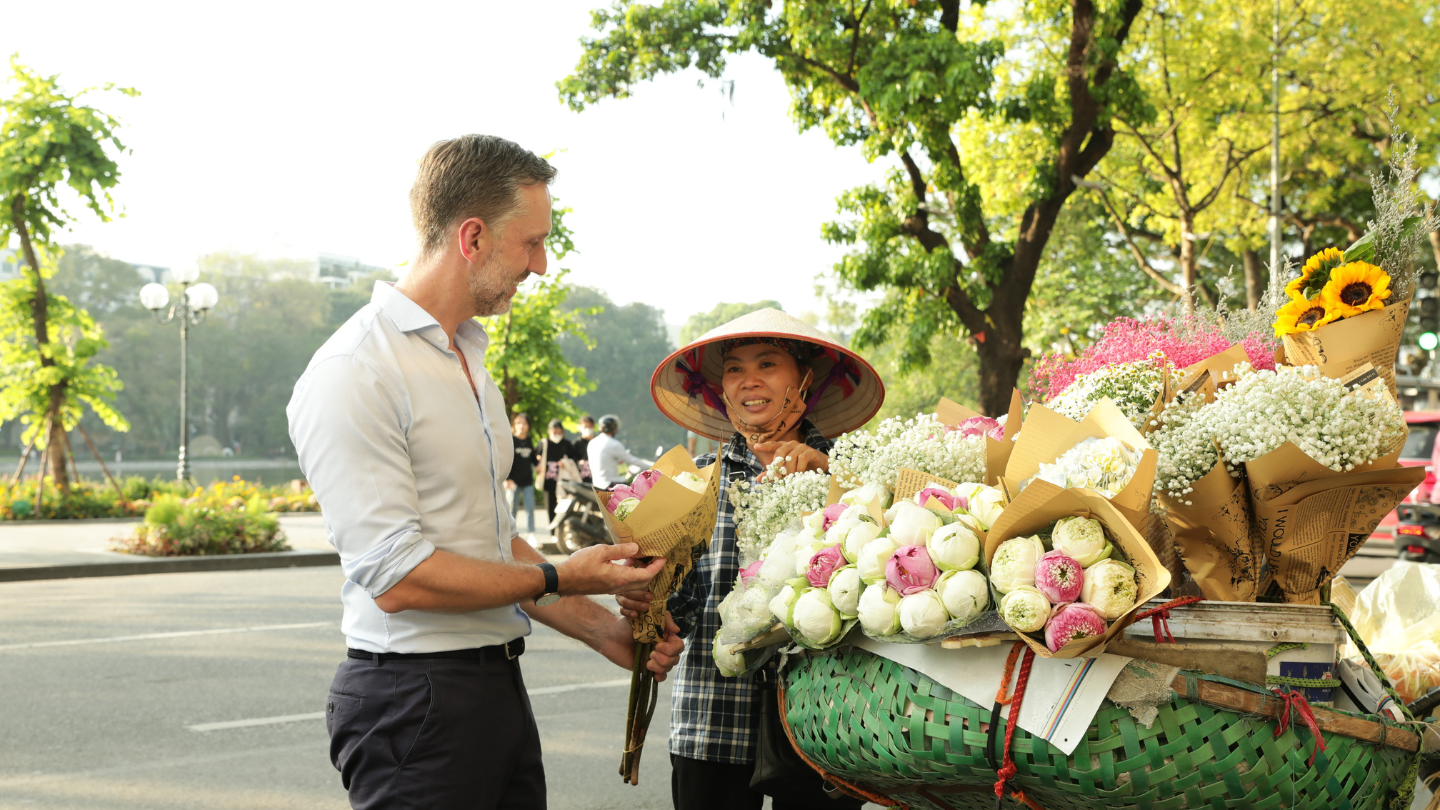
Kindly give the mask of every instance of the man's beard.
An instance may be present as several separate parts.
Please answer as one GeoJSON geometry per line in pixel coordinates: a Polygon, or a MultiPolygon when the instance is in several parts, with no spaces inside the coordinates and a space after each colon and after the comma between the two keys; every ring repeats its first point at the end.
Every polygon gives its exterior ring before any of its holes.
{"type": "MultiPolygon", "coordinates": [[[[468,286],[473,305],[478,315],[483,317],[505,313],[510,309],[512,296],[510,278],[500,259],[500,251],[497,245],[480,265],[479,269],[471,273],[468,286]]],[[[527,270],[513,283],[517,286],[530,276],[527,270]]]]}

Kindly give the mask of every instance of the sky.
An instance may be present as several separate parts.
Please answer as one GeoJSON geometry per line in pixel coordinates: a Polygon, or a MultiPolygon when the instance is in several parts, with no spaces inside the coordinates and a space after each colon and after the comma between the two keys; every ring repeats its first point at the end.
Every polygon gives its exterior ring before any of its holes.
{"type": "Polygon", "coordinates": [[[779,300],[791,312],[818,311],[813,284],[843,253],[820,238],[820,225],[833,217],[838,192],[879,179],[885,166],[867,163],[856,148],[835,148],[821,131],[796,132],[784,83],[768,62],[755,56],[733,59],[725,78],[734,81],[733,98],[694,70],[637,86],[633,98],[604,101],[577,115],[560,103],[554,84],[575,66],[592,9],[605,1],[324,3],[301,0],[233,4],[53,1],[10,5],[0,35],[0,54],[19,53],[22,62],[44,74],[59,74],[67,91],[109,82],[139,89],[139,98],[97,93],[90,102],[123,121],[122,177],[113,197],[124,216],[104,224],[88,214],[60,241],[89,244],[119,260],[173,266],[224,249],[274,256],[348,255],[379,266],[399,266],[414,252],[407,197],[418,159],[433,141],[475,131],[507,137],[539,153],[559,150],[553,194],[568,208],[578,250],[563,262],[575,283],[600,287],[620,304],[640,301],[662,309],[672,325],[721,301],[779,300]]]}

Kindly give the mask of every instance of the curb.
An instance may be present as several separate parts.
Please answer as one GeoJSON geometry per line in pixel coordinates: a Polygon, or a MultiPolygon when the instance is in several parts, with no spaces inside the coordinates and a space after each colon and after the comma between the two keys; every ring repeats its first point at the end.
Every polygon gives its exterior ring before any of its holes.
{"type": "Polygon", "coordinates": [[[172,573],[252,570],[340,565],[339,555],[335,552],[316,551],[312,552],[282,552],[163,558],[143,558],[133,561],[70,564],[9,568],[0,568],[0,582],[7,582],[172,573]]]}
{"type": "Polygon", "coordinates": [[[0,530],[9,527],[35,525],[75,525],[109,523],[137,523],[143,521],[143,516],[93,518],[85,519],[10,519],[0,520],[0,530]]]}

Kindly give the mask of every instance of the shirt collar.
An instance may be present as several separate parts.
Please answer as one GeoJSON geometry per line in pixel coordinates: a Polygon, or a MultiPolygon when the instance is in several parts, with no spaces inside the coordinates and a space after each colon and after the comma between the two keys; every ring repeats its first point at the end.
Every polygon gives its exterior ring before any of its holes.
{"type": "MultiPolygon", "coordinates": [[[[448,350],[448,342],[442,327],[430,313],[394,287],[394,282],[377,280],[372,295],[372,303],[388,316],[401,332],[415,332],[426,340],[439,348],[448,350]]],[[[478,344],[482,354],[488,346],[488,335],[480,324],[475,319],[466,319],[457,328],[457,339],[471,340],[478,344]]]]}

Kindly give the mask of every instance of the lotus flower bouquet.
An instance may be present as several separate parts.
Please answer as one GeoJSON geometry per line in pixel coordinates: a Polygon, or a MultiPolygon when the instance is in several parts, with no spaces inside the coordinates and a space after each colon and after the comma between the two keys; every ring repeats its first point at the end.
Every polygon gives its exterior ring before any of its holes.
{"type": "MultiPolygon", "coordinates": [[[[625,521],[653,489],[656,483],[667,476],[659,469],[650,469],[642,472],[629,484],[618,485],[612,489],[606,504],[607,509],[620,521],[625,521]]],[[[693,492],[699,494],[704,493],[708,482],[693,471],[681,471],[670,480],[693,492]]]]}

